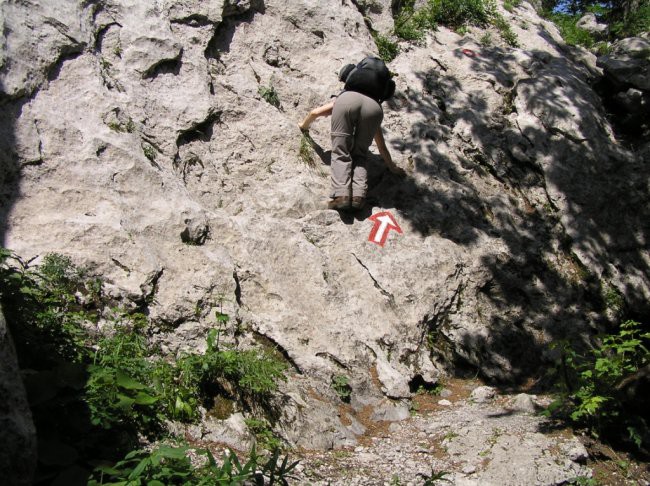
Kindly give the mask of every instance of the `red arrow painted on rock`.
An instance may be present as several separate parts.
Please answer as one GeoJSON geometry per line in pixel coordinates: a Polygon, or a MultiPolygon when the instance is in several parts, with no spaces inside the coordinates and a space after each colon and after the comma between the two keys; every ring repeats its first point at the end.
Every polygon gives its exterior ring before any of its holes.
{"type": "Polygon", "coordinates": [[[402,230],[391,213],[387,211],[383,211],[375,214],[369,217],[370,220],[374,221],[374,225],[369,236],[368,241],[375,243],[383,247],[387,239],[391,229],[396,231],[400,234],[402,234],[402,230]]]}

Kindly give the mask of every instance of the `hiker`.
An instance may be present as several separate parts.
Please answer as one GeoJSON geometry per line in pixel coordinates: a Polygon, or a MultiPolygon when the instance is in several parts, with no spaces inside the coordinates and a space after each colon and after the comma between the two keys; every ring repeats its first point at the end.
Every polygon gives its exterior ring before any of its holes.
{"type": "Polygon", "coordinates": [[[345,88],[334,101],[313,109],[298,126],[302,131],[307,131],[315,119],[325,116],[332,116],[331,125],[332,152],[331,169],[331,199],[328,204],[329,209],[343,210],[364,208],[367,189],[367,170],[366,165],[370,145],[374,139],[380,154],[388,169],[395,174],[404,174],[403,170],[395,165],[386,146],[381,127],[383,117],[382,102],[390,98],[394,93],[395,85],[384,62],[377,58],[367,57],[355,66],[351,64],[344,66],[339,73],[339,80],[345,81],[345,88]]]}

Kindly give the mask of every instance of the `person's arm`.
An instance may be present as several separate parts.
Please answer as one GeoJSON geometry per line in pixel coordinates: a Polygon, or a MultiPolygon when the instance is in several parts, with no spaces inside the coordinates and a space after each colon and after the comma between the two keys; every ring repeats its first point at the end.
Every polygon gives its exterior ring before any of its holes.
{"type": "Polygon", "coordinates": [[[405,171],[399,167],[394,163],[386,145],[381,127],[379,127],[374,137],[374,140],[377,146],[378,150],[388,169],[391,172],[398,175],[404,175],[405,171]]]}
{"type": "Polygon", "coordinates": [[[332,113],[334,105],[333,101],[329,103],[316,108],[312,110],[298,126],[303,131],[309,130],[309,128],[313,121],[319,117],[326,116],[330,116],[332,113]]]}

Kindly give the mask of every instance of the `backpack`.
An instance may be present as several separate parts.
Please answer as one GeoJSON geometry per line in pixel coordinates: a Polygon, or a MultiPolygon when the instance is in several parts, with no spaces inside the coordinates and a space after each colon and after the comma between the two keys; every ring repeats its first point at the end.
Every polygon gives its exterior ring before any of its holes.
{"type": "Polygon", "coordinates": [[[392,97],[395,91],[395,82],[391,79],[391,75],[385,63],[381,59],[374,57],[366,57],[355,66],[351,64],[344,66],[339,73],[339,79],[345,82],[345,90],[358,92],[374,99],[379,103],[392,97]]]}

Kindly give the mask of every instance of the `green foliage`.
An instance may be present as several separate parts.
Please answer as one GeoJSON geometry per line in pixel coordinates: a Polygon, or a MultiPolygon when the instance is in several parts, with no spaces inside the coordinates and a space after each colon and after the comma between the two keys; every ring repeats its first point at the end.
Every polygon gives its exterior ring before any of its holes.
{"type": "Polygon", "coordinates": [[[509,12],[513,12],[513,10],[521,4],[521,0],[504,0],[503,5],[504,9],[508,11],[509,12]]]}
{"type": "Polygon", "coordinates": [[[156,158],[156,152],[155,148],[151,145],[147,143],[142,143],[141,147],[146,158],[150,160],[152,162],[154,162],[156,158]]]}
{"type": "Polygon", "coordinates": [[[613,19],[610,25],[611,32],[614,38],[622,38],[641,35],[641,33],[650,31],[650,1],[645,0],[636,11],[630,13],[627,17],[623,18],[613,19]]]}
{"type": "Polygon", "coordinates": [[[440,24],[456,28],[466,25],[473,25],[485,27],[490,23],[492,16],[496,8],[494,0],[429,0],[435,21],[440,24]]]}
{"type": "MultiPolygon", "coordinates": [[[[411,1],[404,3],[395,18],[395,34],[402,39],[412,41],[421,40],[427,30],[434,30],[438,24],[449,26],[461,35],[467,32],[467,27],[471,25],[482,27],[494,25],[506,43],[513,47],[518,47],[518,41],[508,22],[497,12],[494,0],[429,0],[417,10],[414,6],[415,2],[411,1]]],[[[509,0],[506,7],[511,10],[519,4],[521,0],[509,0]]],[[[482,40],[483,45],[491,45],[491,38],[484,36],[482,40]]]]}
{"type": "Polygon", "coordinates": [[[373,30],[372,35],[378,50],[379,57],[386,62],[390,62],[398,55],[399,51],[398,45],[387,37],[373,30]]]}
{"type": "Polygon", "coordinates": [[[335,375],[332,379],[332,387],[342,401],[348,403],[350,402],[351,394],[352,390],[349,384],[349,378],[345,375],[335,375]]]}
{"type": "Polygon", "coordinates": [[[492,46],[493,42],[492,37],[490,32],[485,32],[483,36],[479,39],[479,42],[482,46],[487,47],[492,46]]]}
{"type": "Polygon", "coordinates": [[[278,94],[273,85],[269,85],[268,87],[264,86],[260,86],[258,90],[259,95],[268,103],[277,108],[280,108],[280,100],[278,94]]]}
{"type": "Polygon", "coordinates": [[[567,480],[569,481],[565,484],[571,485],[580,486],[598,486],[599,484],[597,480],[593,478],[590,478],[582,476],[580,476],[567,480]]]}
{"type": "Polygon", "coordinates": [[[75,268],[68,257],[60,255],[46,255],[39,270],[30,267],[28,263],[7,249],[0,249],[0,285],[3,307],[7,320],[10,324],[21,323],[12,327],[21,368],[46,369],[63,361],[76,363],[81,362],[86,354],[85,345],[85,335],[81,323],[94,321],[96,317],[93,308],[94,301],[101,292],[101,284],[94,280],[85,282],[81,271],[75,268]],[[79,301],[76,294],[87,293],[86,306],[79,301]]]}
{"type": "Polygon", "coordinates": [[[512,47],[518,47],[519,45],[518,39],[516,35],[512,30],[510,24],[504,17],[497,13],[495,13],[492,18],[492,22],[499,32],[502,38],[506,43],[508,45],[512,47]]]}
{"type": "Polygon", "coordinates": [[[93,365],[89,367],[90,377],[88,381],[88,403],[92,413],[93,422],[108,429],[118,423],[130,423],[145,431],[154,428],[166,418],[187,421],[198,419],[198,410],[204,390],[224,379],[235,385],[240,392],[257,400],[261,399],[277,388],[276,380],[283,379],[286,365],[265,351],[250,350],[222,349],[218,346],[218,330],[212,329],[208,336],[208,348],[205,354],[183,354],[171,363],[158,356],[156,350],[148,345],[138,329],[129,329],[122,327],[112,336],[99,341],[93,365]]]}
{"type": "MultiPolygon", "coordinates": [[[[650,31],[650,0],[631,1],[627,0],[615,0],[608,2],[602,2],[594,0],[571,0],[567,2],[558,0],[543,0],[542,5],[546,15],[555,21],[563,15],[570,18],[579,19],[584,13],[589,12],[595,13],[600,19],[610,26],[610,40],[614,40],[637,35],[650,31]],[[553,12],[559,4],[563,4],[563,13],[553,12]]],[[[569,33],[569,38],[578,45],[585,45],[578,42],[573,33],[569,33]]],[[[574,27],[568,26],[569,31],[574,27]]]]}
{"type": "Polygon", "coordinates": [[[433,486],[440,481],[448,482],[451,483],[452,481],[446,478],[450,473],[446,471],[436,471],[432,468],[430,475],[421,473],[418,475],[424,479],[423,486],[433,486]]]}
{"type": "Polygon", "coordinates": [[[429,2],[419,9],[414,8],[414,2],[407,2],[401,9],[395,19],[394,24],[394,31],[395,35],[404,40],[411,41],[415,41],[422,40],[426,31],[431,30],[435,30],[437,25],[435,17],[434,2],[429,2]]]}
{"type": "Polygon", "coordinates": [[[573,15],[561,13],[554,13],[548,17],[557,25],[564,40],[567,44],[575,46],[582,46],[588,48],[593,47],[595,40],[591,34],[585,30],[578,28],[576,24],[582,15],[573,15]]]}
{"type": "Polygon", "coordinates": [[[440,395],[444,388],[444,384],[442,382],[438,382],[433,385],[420,385],[416,391],[416,394],[421,395],[425,395],[436,396],[440,395]]]}
{"type": "MultiPolygon", "coordinates": [[[[0,286],[3,309],[12,332],[33,416],[39,435],[39,476],[52,479],[72,467],[86,467],[92,458],[101,457],[107,458],[134,447],[138,433],[156,437],[161,432],[163,422],[168,419],[191,421],[198,418],[198,407],[224,388],[249,402],[261,401],[277,388],[277,380],[284,379],[286,364],[267,350],[240,350],[220,344],[218,330],[208,333],[208,348],[205,354],[185,353],[170,361],[160,356],[159,350],[150,344],[145,332],[148,325],[146,316],[107,308],[101,281],[87,276],[73,265],[69,258],[61,255],[46,255],[40,266],[32,266],[8,250],[0,249],[0,286]],[[113,331],[106,336],[89,331],[99,315],[114,316],[113,331]]],[[[215,319],[220,326],[226,324],[230,317],[218,311],[215,319]]]]}
{"type": "Polygon", "coordinates": [[[264,449],[271,451],[279,450],[283,448],[283,444],[282,440],[276,437],[267,421],[263,419],[252,418],[248,418],[244,420],[246,425],[255,437],[258,444],[264,449]]]}
{"type": "Polygon", "coordinates": [[[592,348],[586,356],[578,354],[566,341],[560,344],[562,355],[560,369],[563,379],[564,390],[560,397],[549,407],[549,414],[558,413],[567,417],[574,423],[589,428],[594,435],[599,435],[608,430],[627,430],[631,438],[640,446],[639,432],[638,427],[645,427],[641,420],[623,412],[622,405],[616,393],[616,386],[642,368],[650,363],[650,355],[647,344],[650,339],[650,333],[642,331],[639,322],[627,321],[620,325],[618,333],[603,336],[598,347],[592,348]]]}
{"type": "Polygon", "coordinates": [[[93,476],[87,486],[111,485],[116,486],[164,486],[168,485],[201,486],[250,484],[259,485],[289,484],[287,480],[291,478],[290,474],[297,465],[298,461],[290,464],[286,455],[280,463],[279,452],[274,452],[265,462],[253,448],[246,463],[241,464],[235,453],[231,451],[223,456],[222,463],[218,464],[211,452],[206,449],[194,449],[187,447],[160,446],[153,451],[139,450],[131,452],[122,460],[113,466],[101,466],[96,468],[93,476]],[[191,451],[196,458],[197,465],[193,464],[188,455],[191,451]]]}
{"type": "Polygon", "coordinates": [[[314,156],[313,158],[312,139],[308,133],[303,132],[300,143],[299,152],[299,157],[307,166],[312,167],[315,165],[314,156]]]}

